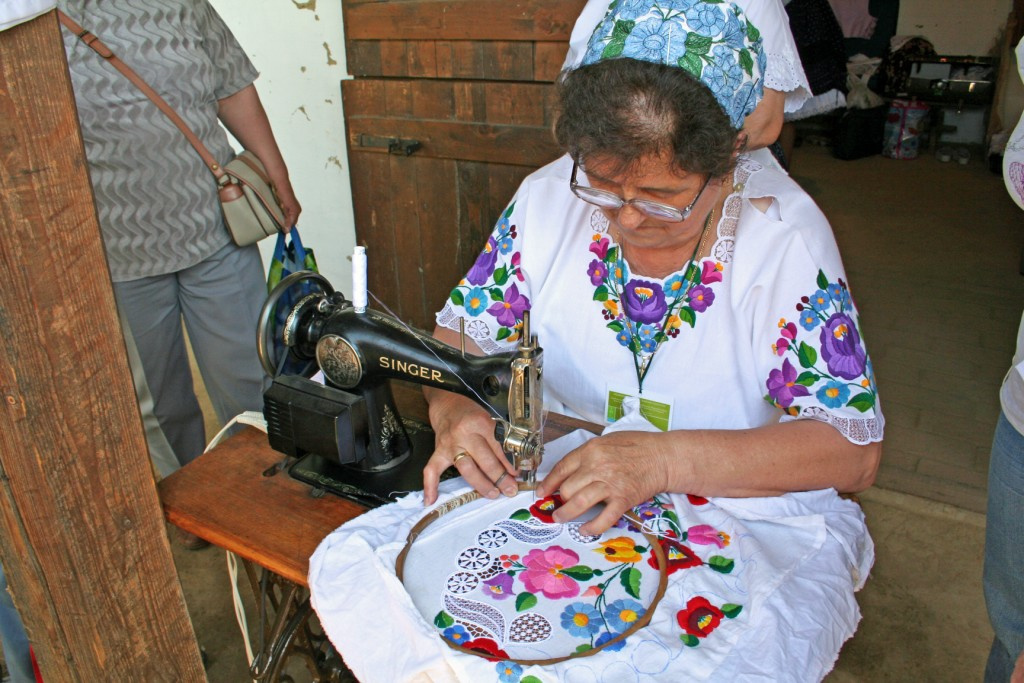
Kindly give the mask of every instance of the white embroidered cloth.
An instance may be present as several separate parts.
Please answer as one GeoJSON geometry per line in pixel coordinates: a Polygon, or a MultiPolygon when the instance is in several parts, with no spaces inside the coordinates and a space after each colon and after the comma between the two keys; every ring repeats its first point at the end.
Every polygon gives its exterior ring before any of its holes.
{"type": "MultiPolygon", "coordinates": [[[[506,659],[515,648],[509,624],[499,627],[476,614],[444,610],[444,591],[428,580],[398,581],[394,564],[411,527],[424,515],[420,493],[361,515],[326,537],[310,560],[310,598],[327,635],[361,682],[444,681],[523,683],[558,681],[606,681],[752,680],[799,681],[820,680],[832,667],[843,642],[853,634],[860,616],[853,594],[862,586],[873,561],[873,547],[859,507],[828,490],[749,499],[702,499],[666,494],[636,509],[648,529],[658,531],[669,556],[669,585],[649,624],[627,638],[623,646],[549,665],[522,666],[506,659]],[[446,636],[465,646],[482,638],[494,661],[452,650],[442,639],[446,636]]],[[[549,628],[563,642],[577,642],[584,647],[620,630],[637,614],[630,597],[616,594],[595,607],[598,595],[571,562],[563,562],[565,583],[578,582],[578,593],[550,598],[532,590],[547,611],[549,628]]],[[[534,504],[530,493],[516,499],[493,502],[481,500],[449,513],[427,528],[420,542],[429,550],[428,536],[437,534],[442,549],[446,528],[464,527],[484,533],[510,517],[508,512],[534,504]]],[[[555,461],[593,435],[580,431],[548,444],[542,475],[555,461]]],[[[458,556],[453,545],[437,558],[436,576],[448,577],[458,556]]],[[[440,504],[468,490],[460,478],[443,483],[440,504]]],[[[528,590],[520,571],[502,586],[517,595],[528,590]]],[[[492,558],[471,571],[503,562],[501,548],[483,548],[492,558]]],[[[640,424],[628,415],[608,429],[636,429],[640,424]]],[[[613,527],[594,544],[609,543],[623,534],[613,527]]],[[[613,567],[595,558],[581,557],[579,565],[613,567]]],[[[560,543],[554,539],[535,544],[541,553],[560,543]]],[[[478,588],[475,601],[485,606],[490,599],[478,588]]]]}

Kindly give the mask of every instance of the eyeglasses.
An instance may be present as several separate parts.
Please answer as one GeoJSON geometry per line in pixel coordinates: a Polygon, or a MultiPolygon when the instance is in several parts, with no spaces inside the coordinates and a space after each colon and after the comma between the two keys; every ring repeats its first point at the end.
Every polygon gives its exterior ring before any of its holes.
{"type": "Polygon", "coordinates": [[[701,187],[694,199],[685,208],[681,209],[662,203],[641,199],[634,199],[626,200],[612,192],[578,184],[577,177],[579,165],[578,161],[574,161],[570,183],[571,191],[580,199],[601,208],[612,210],[617,210],[626,205],[630,205],[647,216],[672,222],[681,222],[688,217],[710,181],[710,174],[701,187]]]}

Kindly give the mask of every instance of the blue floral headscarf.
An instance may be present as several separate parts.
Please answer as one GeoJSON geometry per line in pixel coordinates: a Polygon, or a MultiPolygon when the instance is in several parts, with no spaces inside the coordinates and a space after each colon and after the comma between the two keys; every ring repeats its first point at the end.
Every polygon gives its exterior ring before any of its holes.
{"type": "Polygon", "coordinates": [[[691,73],[710,89],[736,129],[740,129],[746,116],[752,111],[763,95],[763,75],[767,64],[759,30],[748,21],[740,8],[728,1],[685,0],[614,0],[591,36],[581,63],[587,65],[601,60],[624,57],[681,67],[691,73]]]}

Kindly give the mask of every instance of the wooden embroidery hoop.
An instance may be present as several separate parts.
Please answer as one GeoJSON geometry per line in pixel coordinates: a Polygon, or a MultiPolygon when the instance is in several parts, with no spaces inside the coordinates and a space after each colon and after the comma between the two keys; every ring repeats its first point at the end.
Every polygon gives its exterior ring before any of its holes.
{"type": "MultiPolygon", "coordinates": [[[[657,606],[665,593],[668,579],[667,562],[664,551],[656,536],[644,530],[643,523],[631,510],[622,516],[634,524],[649,543],[658,563],[659,577],[658,587],[643,616],[637,619],[629,628],[602,644],[582,652],[573,652],[564,656],[542,659],[525,660],[512,658],[508,660],[524,666],[537,665],[549,665],[572,659],[590,656],[629,637],[649,623],[657,606]]],[[[395,574],[404,585],[403,575],[405,560],[412,545],[428,526],[450,512],[481,497],[477,491],[470,491],[454,498],[434,508],[411,528],[405,544],[396,559],[395,574]]],[[[495,656],[457,645],[447,639],[441,639],[455,651],[495,661],[495,656]]],[[[532,490],[519,483],[519,491],[532,490]]]]}

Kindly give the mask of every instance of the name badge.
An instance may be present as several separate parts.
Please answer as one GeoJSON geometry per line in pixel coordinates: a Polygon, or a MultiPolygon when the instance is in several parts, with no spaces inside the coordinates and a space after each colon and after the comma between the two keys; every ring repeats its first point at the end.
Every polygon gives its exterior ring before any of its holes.
{"type": "Polygon", "coordinates": [[[648,392],[640,393],[633,389],[609,385],[606,396],[605,415],[607,422],[612,423],[623,417],[622,402],[627,397],[637,397],[640,402],[640,412],[649,422],[662,431],[668,431],[670,427],[674,400],[671,396],[648,392]]]}

